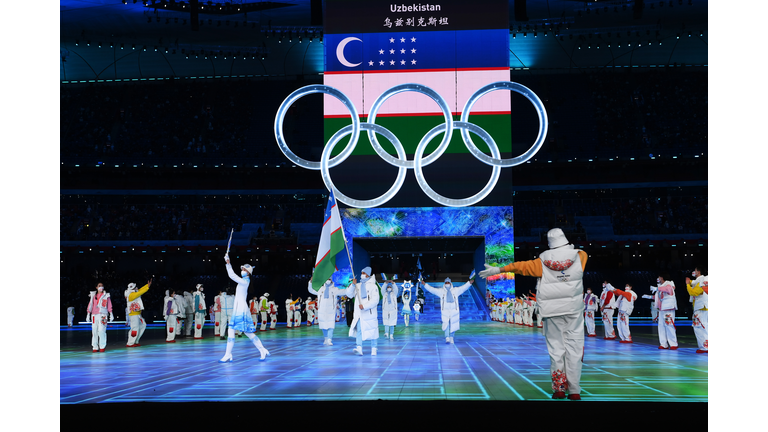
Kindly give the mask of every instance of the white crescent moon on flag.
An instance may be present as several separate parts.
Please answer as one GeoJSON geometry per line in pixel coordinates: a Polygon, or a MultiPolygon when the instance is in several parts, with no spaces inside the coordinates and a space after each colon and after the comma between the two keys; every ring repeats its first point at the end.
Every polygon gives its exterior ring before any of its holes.
{"type": "Polygon", "coordinates": [[[351,68],[356,67],[362,63],[353,64],[346,60],[343,52],[346,45],[350,42],[354,40],[362,42],[361,39],[354,37],[347,37],[340,42],[337,47],[336,52],[337,57],[340,63],[345,66],[351,68]]]}

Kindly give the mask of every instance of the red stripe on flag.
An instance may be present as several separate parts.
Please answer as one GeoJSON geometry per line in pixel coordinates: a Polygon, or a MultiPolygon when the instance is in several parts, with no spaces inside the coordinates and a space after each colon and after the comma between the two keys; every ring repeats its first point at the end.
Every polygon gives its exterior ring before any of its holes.
{"type": "MultiPolygon", "coordinates": [[[[405,117],[428,116],[443,116],[443,112],[434,112],[430,113],[399,113],[381,114],[377,114],[377,118],[384,117],[405,117]]],[[[512,111],[473,111],[471,115],[510,115],[512,111]]],[[[343,118],[347,118],[350,116],[342,114],[343,115],[325,115],[323,119],[343,118]]],[[[359,114],[360,120],[366,121],[368,114],[359,114]]],[[[462,112],[452,112],[451,114],[455,116],[461,116],[462,112]]]]}
{"type": "Polygon", "coordinates": [[[425,72],[462,71],[475,71],[498,70],[509,70],[509,67],[482,67],[478,68],[454,68],[432,69],[420,69],[398,70],[377,70],[355,71],[325,71],[324,74],[327,75],[370,74],[387,73],[398,73],[421,72],[425,72]]]}

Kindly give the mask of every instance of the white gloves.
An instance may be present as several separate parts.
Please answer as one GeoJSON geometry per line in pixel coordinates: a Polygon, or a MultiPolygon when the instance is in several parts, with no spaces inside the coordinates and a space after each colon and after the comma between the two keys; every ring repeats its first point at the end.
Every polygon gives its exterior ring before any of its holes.
{"type": "Polygon", "coordinates": [[[224,257],[225,261],[225,262],[230,260],[229,259],[228,252],[227,255],[226,253],[224,257]]]}
{"type": "Polygon", "coordinates": [[[86,321],[91,321],[91,315],[92,314],[88,313],[86,319],[86,321]]]}
{"type": "Polygon", "coordinates": [[[112,312],[110,312],[109,315],[109,321],[110,323],[114,321],[114,316],[112,312]]]}
{"type": "Polygon", "coordinates": [[[477,274],[484,279],[490,276],[496,275],[501,273],[500,268],[491,266],[487,264],[484,264],[485,268],[486,269],[481,271],[477,274]]]}

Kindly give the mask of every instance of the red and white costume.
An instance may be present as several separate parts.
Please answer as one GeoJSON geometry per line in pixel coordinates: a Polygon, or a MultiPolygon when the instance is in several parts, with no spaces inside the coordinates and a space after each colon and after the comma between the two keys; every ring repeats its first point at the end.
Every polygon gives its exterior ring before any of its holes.
{"type": "Polygon", "coordinates": [[[675,294],[675,287],[673,281],[666,281],[659,286],[656,295],[656,300],[659,310],[658,331],[660,344],[659,349],[677,349],[678,345],[676,334],[676,330],[674,322],[675,318],[675,312],[677,309],[677,302],[675,294]]]}
{"type": "Polygon", "coordinates": [[[214,336],[223,336],[221,329],[221,315],[222,309],[221,298],[221,294],[214,297],[214,310],[213,308],[214,314],[213,318],[214,320],[214,336]]]}
{"type": "Polygon", "coordinates": [[[618,332],[622,343],[632,343],[631,333],[629,327],[629,319],[634,307],[634,303],[637,298],[637,294],[628,285],[625,292],[619,289],[614,289],[614,293],[618,299],[617,307],[619,314],[617,325],[618,332]]]}
{"type": "Polygon", "coordinates": [[[163,304],[163,314],[166,321],[166,343],[174,343],[175,341],[176,330],[178,329],[179,323],[178,316],[184,314],[183,307],[178,302],[179,295],[170,296],[167,289],[163,304]]]}
{"type": "Polygon", "coordinates": [[[286,299],[285,303],[287,318],[287,327],[292,329],[292,325],[294,316],[294,308],[293,304],[294,304],[293,300],[291,298],[287,299],[286,299]]]}
{"type": "Polygon", "coordinates": [[[193,329],[193,322],[195,318],[194,299],[193,295],[188,292],[189,291],[184,291],[183,295],[181,296],[183,299],[185,315],[183,323],[184,336],[191,336],[193,329]]]}
{"type": "Polygon", "coordinates": [[[584,298],[583,300],[584,304],[585,322],[587,330],[587,337],[596,337],[595,326],[595,313],[598,309],[598,305],[599,299],[590,290],[584,294],[584,298]]]}
{"type": "MultiPolygon", "coordinates": [[[[259,311],[261,319],[261,324],[260,331],[267,331],[267,321],[269,308],[268,305],[268,298],[269,294],[264,292],[264,295],[259,298],[259,311]]],[[[259,321],[254,321],[255,323],[259,321]]]]}
{"type": "Polygon", "coordinates": [[[274,301],[269,301],[268,304],[270,319],[271,321],[269,329],[272,330],[276,329],[278,308],[274,301]]]}
{"type": "MultiPolygon", "coordinates": [[[[193,299],[194,318],[195,322],[194,337],[196,339],[202,339],[202,332],[205,321],[205,316],[206,306],[204,293],[202,284],[197,284],[197,290],[194,294],[193,299]]],[[[191,317],[187,319],[191,319],[191,317]]]]}
{"type": "Polygon", "coordinates": [[[580,399],[580,381],[584,351],[583,274],[588,256],[584,251],[576,250],[568,242],[562,230],[555,228],[546,233],[550,249],[544,252],[536,260],[516,262],[499,268],[486,265],[486,269],[479,273],[482,278],[505,272],[540,278],[537,288],[536,296],[543,318],[543,333],[545,337],[550,358],[553,398],[558,399],[565,398],[568,391],[570,399],[580,399]]]}
{"type": "Polygon", "coordinates": [[[259,323],[260,301],[255,298],[252,298],[249,303],[249,308],[252,319],[254,323],[259,323]]]}
{"type": "Polygon", "coordinates": [[[601,293],[599,305],[602,313],[602,319],[604,326],[604,331],[605,335],[603,339],[607,339],[611,340],[616,338],[613,323],[613,318],[616,307],[616,299],[613,293],[614,287],[609,283],[603,285],[603,289],[601,293]]]}
{"type": "Polygon", "coordinates": [[[107,340],[106,337],[107,321],[112,322],[114,318],[112,311],[112,305],[110,295],[103,291],[93,291],[89,293],[90,300],[87,309],[87,320],[91,320],[92,324],[92,346],[94,352],[105,350],[107,340]]]}
{"type": "Polygon", "coordinates": [[[150,285],[146,285],[139,290],[136,289],[136,283],[130,283],[124,294],[126,299],[128,312],[128,322],[130,326],[129,335],[126,347],[135,347],[140,346],[140,339],[146,328],[146,322],[140,314],[144,309],[143,302],[141,296],[148,291],[150,285]]]}
{"type": "Polygon", "coordinates": [[[698,346],[697,353],[704,353],[708,352],[708,277],[702,275],[697,278],[688,285],[687,289],[693,300],[693,323],[692,323],[698,346]]]}

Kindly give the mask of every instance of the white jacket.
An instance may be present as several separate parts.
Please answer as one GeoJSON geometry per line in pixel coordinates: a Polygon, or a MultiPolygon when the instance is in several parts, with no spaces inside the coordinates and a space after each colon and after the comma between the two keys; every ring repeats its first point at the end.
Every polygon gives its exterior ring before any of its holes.
{"type": "Polygon", "coordinates": [[[363,340],[379,339],[378,324],[378,312],[377,308],[379,301],[379,293],[374,274],[365,282],[366,293],[366,297],[361,297],[361,288],[362,282],[357,284],[352,283],[345,291],[345,295],[349,298],[354,298],[354,317],[350,327],[349,336],[356,337],[356,326],[359,321],[363,340]],[[363,310],[359,309],[362,304],[363,310]]]}
{"type": "Polygon", "coordinates": [[[201,291],[196,291],[193,296],[193,300],[191,302],[192,308],[195,313],[206,313],[206,306],[204,293],[200,292],[201,291]],[[196,302],[197,304],[197,310],[194,309],[196,302]]]}
{"type": "Polygon", "coordinates": [[[660,285],[658,290],[655,295],[656,303],[658,310],[663,311],[673,310],[677,310],[677,302],[675,292],[675,284],[671,281],[665,281],[664,284],[660,285]],[[665,287],[671,287],[672,294],[665,293],[660,290],[665,287]]]}
{"type": "Polygon", "coordinates": [[[433,287],[426,283],[423,284],[423,288],[441,299],[441,308],[442,330],[447,330],[449,322],[451,333],[460,329],[460,319],[459,296],[472,286],[469,281],[456,289],[451,282],[451,288],[450,290],[454,300],[453,302],[448,302],[448,290],[443,287],[437,288],[433,287]]]}
{"type": "Polygon", "coordinates": [[[311,280],[308,285],[308,292],[317,296],[318,323],[321,330],[331,329],[335,329],[336,300],[337,296],[341,296],[345,294],[346,290],[337,288],[332,282],[324,284],[317,290],[313,289],[311,280]],[[326,290],[328,293],[328,297],[326,300],[325,295],[326,290]]]}
{"type": "Polygon", "coordinates": [[[598,297],[591,293],[585,293],[584,296],[585,311],[597,311],[598,307],[598,297]]]}
{"type": "Polygon", "coordinates": [[[392,282],[392,291],[388,294],[387,289],[389,284],[382,286],[382,297],[381,301],[382,305],[382,317],[383,325],[389,326],[393,326],[397,324],[397,294],[398,288],[396,284],[392,282]]]}
{"type": "Polygon", "coordinates": [[[164,299],[163,304],[163,315],[166,320],[169,315],[176,315],[183,314],[183,311],[179,305],[177,301],[177,296],[171,296],[167,295],[164,299]]]}
{"type": "MultiPolygon", "coordinates": [[[[693,311],[699,310],[708,309],[708,293],[704,291],[701,295],[697,296],[693,296],[693,311]]],[[[708,277],[702,275],[695,280],[691,282],[691,287],[694,288],[698,286],[703,287],[707,287],[708,291],[708,277]]]]}

